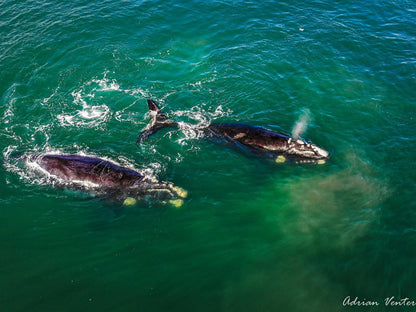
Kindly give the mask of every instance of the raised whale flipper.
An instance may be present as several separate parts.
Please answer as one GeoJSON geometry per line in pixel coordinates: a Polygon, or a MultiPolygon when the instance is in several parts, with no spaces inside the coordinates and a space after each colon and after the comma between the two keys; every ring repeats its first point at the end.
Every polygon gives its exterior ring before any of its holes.
{"type": "Polygon", "coordinates": [[[137,140],[137,144],[139,144],[145,139],[151,135],[164,128],[169,127],[177,127],[177,123],[167,118],[165,114],[161,110],[153,100],[148,99],[147,102],[149,109],[151,119],[145,130],[141,134],[137,140]]]}
{"type": "Polygon", "coordinates": [[[156,103],[152,100],[148,99],[147,102],[149,110],[149,111],[154,112],[157,114],[157,116],[156,114],[157,119],[166,120],[167,118],[166,116],[161,110],[156,103]]]}

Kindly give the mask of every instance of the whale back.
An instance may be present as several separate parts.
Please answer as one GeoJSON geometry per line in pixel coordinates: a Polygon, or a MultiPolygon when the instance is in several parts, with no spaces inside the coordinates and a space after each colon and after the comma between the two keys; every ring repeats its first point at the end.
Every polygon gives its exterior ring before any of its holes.
{"type": "MultiPolygon", "coordinates": [[[[282,156],[285,159],[300,160],[307,160],[326,159],[329,157],[329,153],[315,145],[301,139],[295,139],[287,135],[270,130],[261,127],[241,124],[225,123],[219,123],[217,124],[211,124],[208,128],[212,136],[217,137],[224,138],[233,143],[237,143],[255,152],[269,156],[282,156]]],[[[279,158],[277,159],[282,160],[283,158],[279,158]]]]}
{"type": "Polygon", "coordinates": [[[121,167],[113,163],[99,158],[79,155],[52,155],[51,154],[41,156],[37,161],[40,166],[49,173],[65,181],[80,181],[89,182],[104,187],[122,187],[131,186],[141,181],[145,177],[136,171],[121,167]]]}
{"type": "MultiPolygon", "coordinates": [[[[129,197],[140,199],[149,196],[152,198],[174,200],[172,203],[176,206],[182,203],[182,199],[187,197],[187,191],[171,183],[144,176],[133,170],[119,166],[109,161],[95,157],[68,154],[62,155],[47,154],[45,155],[34,155],[29,159],[35,162],[53,178],[58,179],[59,184],[63,184],[69,186],[77,188],[91,188],[103,194],[109,195],[115,199],[125,199],[129,197]]],[[[133,200],[130,199],[126,205],[133,200]]]]}

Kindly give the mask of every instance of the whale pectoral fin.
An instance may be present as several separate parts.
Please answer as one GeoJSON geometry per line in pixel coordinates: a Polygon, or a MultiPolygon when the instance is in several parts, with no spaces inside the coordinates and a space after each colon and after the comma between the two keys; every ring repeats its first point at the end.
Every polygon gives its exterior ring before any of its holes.
{"type": "Polygon", "coordinates": [[[153,100],[148,99],[147,101],[148,107],[150,112],[152,112],[156,113],[155,117],[157,121],[163,121],[167,120],[167,118],[166,116],[158,106],[153,100]]]}
{"type": "Polygon", "coordinates": [[[138,144],[139,144],[144,140],[146,139],[151,135],[155,133],[164,127],[160,126],[154,126],[149,129],[142,132],[136,142],[138,144]]]}
{"type": "Polygon", "coordinates": [[[164,128],[171,127],[178,127],[177,122],[168,119],[166,116],[157,105],[153,100],[148,99],[147,101],[151,118],[151,120],[146,130],[142,132],[138,139],[136,143],[139,144],[151,135],[164,128]]]}
{"type": "Polygon", "coordinates": [[[148,99],[147,102],[149,110],[150,111],[160,112],[161,111],[157,104],[154,101],[150,99],[148,99]]]}

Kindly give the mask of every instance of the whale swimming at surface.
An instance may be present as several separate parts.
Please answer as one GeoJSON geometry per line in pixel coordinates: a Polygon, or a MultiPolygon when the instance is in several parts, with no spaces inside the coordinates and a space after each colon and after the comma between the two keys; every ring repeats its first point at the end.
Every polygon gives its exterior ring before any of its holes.
{"type": "MultiPolygon", "coordinates": [[[[298,163],[305,163],[324,164],[329,157],[329,153],[325,150],[313,144],[301,139],[296,139],[290,136],[256,126],[242,124],[228,123],[212,123],[203,129],[205,136],[221,139],[248,150],[248,151],[274,159],[276,162],[281,163],[288,161],[292,161],[298,163]]],[[[149,99],[147,101],[151,119],[148,125],[138,138],[137,143],[139,144],[146,138],[160,130],[167,127],[178,127],[178,123],[169,119],[161,110],[154,101],[149,99]]]]}
{"type": "Polygon", "coordinates": [[[43,155],[33,155],[29,157],[30,161],[36,164],[52,178],[63,184],[76,188],[97,190],[100,193],[108,195],[115,199],[119,199],[124,200],[124,204],[129,205],[134,204],[136,200],[149,196],[157,199],[166,200],[176,206],[181,206],[187,194],[185,190],[170,183],[147,177],[134,170],[119,166],[109,161],[96,157],[86,156],[71,154],[45,154],[43,155]]]}

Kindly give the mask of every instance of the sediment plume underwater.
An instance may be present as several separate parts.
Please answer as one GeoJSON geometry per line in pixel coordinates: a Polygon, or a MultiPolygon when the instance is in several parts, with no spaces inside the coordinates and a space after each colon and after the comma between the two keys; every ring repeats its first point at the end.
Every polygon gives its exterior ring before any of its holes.
{"type": "Polygon", "coordinates": [[[415,12],[412,2],[297,2],[197,1],[49,2],[8,0],[0,2],[0,117],[0,138],[2,157],[0,172],[1,249],[0,309],[6,311],[321,311],[388,311],[403,298],[416,302],[414,246],[416,239],[414,148],[416,135],[415,110],[415,12]],[[101,159],[116,166],[114,172],[133,172],[167,184],[166,190],[178,187],[188,195],[165,199],[148,195],[120,197],[119,188],[103,191],[98,180],[73,187],[73,180],[54,179],[27,160],[30,155],[74,155],[101,159]],[[330,152],[330,158],[321,165],[271,161],[206,137],[206,127],[220,123],[252,125],[308,141],[330,152]],[[164,112],[179,124],[177,128],[164,129],[137,145],[136,141],[151,119],[146,99],[154,99],[164,112]],[[358,302],[378,302],[378,306],[358,306],[358,302]]]}

